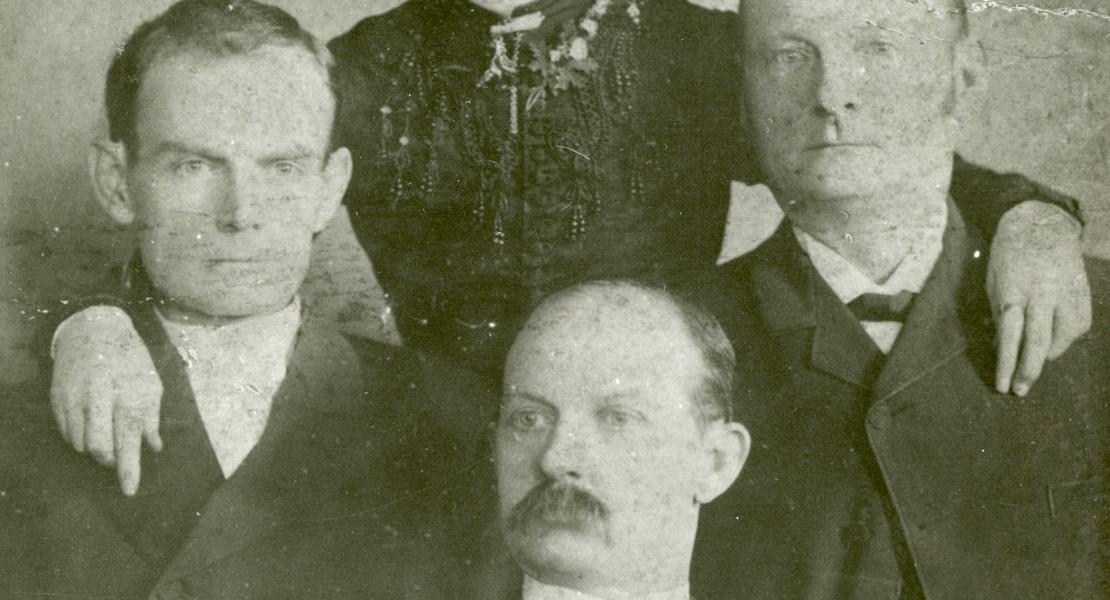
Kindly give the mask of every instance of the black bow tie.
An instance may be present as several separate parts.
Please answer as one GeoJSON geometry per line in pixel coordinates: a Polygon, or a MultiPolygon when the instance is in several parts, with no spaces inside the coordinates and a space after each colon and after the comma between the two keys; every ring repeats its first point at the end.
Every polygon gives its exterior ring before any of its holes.
{"type": "Polygon", "coordinates": [[[846,305],[860,321],[883,321],[904,322],[916,294],[904,290],[894,295],[871,293],[864,293],[846,305]]]}

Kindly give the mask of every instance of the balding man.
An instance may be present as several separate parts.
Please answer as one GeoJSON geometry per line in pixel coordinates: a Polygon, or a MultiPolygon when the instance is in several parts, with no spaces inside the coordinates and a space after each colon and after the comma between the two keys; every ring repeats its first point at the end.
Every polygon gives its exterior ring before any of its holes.
{"type": "MultiPolygon", "coordinates": [[[[1110,394],[1110,318],[1096,301],[1093,333],[1053,362],[1021,401],[999,395],[992,387],[989,364],[994,334],[981,280],[988,247],[950,198],[956,131],[979,78],[978,52],[960,3],[871,0],[744,0],[743,5],[744,108],[764,172],[789,221],[757,251],[723,266],[702,290],[769,392],[754,413],[741,413],[759,442],[745,478],[705,514],[694,579],[705,598],[1101,598],[1099,523],[1104,518],[1106,409],[1110,394]]],[[[1107,265],[1088,263],[1097,298],[1106,294],[1107,265]]]]}
{"type": "Polygon", "coordinates": [[[688,600],[690,563],[700,508],[732,485],[746,458],[749,442],[745,428],[730,418],[734,357],[726,336],[711,316],[668,293],[629,282],[591,282],[558,293],[537,307],[516,339],[506,362],[503,400],[494,440],[501,528],[510,557],[520,569],[487,584],[475,597],[546,600],[558,598],[688,600]]]}

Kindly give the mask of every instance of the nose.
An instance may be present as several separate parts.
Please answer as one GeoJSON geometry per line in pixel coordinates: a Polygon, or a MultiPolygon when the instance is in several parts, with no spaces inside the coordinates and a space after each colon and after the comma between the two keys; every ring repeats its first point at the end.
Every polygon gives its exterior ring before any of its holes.
{"type": "Polygon", "coordinates": [[[551,434],[550,439],[541,459],[541,468],[545,476],[553,480],[578,480],[582,478],[588,449],[583,433],[569,424],[560,423],[551,434]]]}
{"type": "Polygon", "coordinates": [[[240,232],[260,228],[262,224],[262,199],[260,195],[261,185],[248,174],[241,172],[230,172],[226,178],[218,213],[217,222],[218,228],[221,232],[230,233],[240,232]]]}
{"type": "Polygon", "coordinates": [[[866,69],[857,61],[848,56],[837,56],[833,57],[823,57],[817,93],[815,111],[819,117],[839,116],[857,111],[859,107],[860,90],[862,79],[866,74],[866,69]]]}

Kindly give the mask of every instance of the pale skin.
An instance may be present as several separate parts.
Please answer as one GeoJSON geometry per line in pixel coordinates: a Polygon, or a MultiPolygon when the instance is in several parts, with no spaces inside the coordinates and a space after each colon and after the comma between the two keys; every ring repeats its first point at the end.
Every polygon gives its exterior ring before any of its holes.
{"type": "MultiPolygon", "coordinates": [[[[759,153],[777,199],[792,223],[836,250],[874,280],[881,281],[899,264],[918,234],[916,225],[934,222],[947,194],[958,129],[982,91],[983,69],[980,45],[960,30],[957,17],[938,18],[921,7],[873,0],[853,12],[815,0],[744,3],[745,110],[759,153]],[[929,44],[903,32],[915,32],[929,44]]],[[[1090,326],[1090,296],[1078,246],[1045,244],[1046,236],[1064,240],[1075,227],[1066,216],[1026,203],[1004,218],[995,243],[988,285],[998,325],[999,359],[997,390],[1026,394],[1047,360],[1058,356],[1090,326]],[[1012,277],[1018,272],[1053,283],[1059,300],[1056,306],[1031,300],[1026,304],[1012,277]],[[1036,214],[1021,234],[1006,220],[1036,214]],[[1023,243],[1021,264],[1007,256],[1023,243]],[[1024,326],[1025,338],[1015,379],[1019,339],[1024,326]]]]}
{"type": "MultiPolygon", "coordinates": [[[[135,229],[147,276],[164,300],[159,311],[166,319],[213,325],[274,312],[289,305],[307,271],[313,236],[327,226],[341,201],[352,171],[349,151],[328,149],[334,101],[323,69],[305,48],[264,46],[247,54],[221,57],[182,52],[158,59],[147,72],[140,90],[133,148],[106,139],[92,146],[89,162],[97,199],[113,221],[135,229]]],[[[93,359],[127,366],[114,371],[101,365],[83,371],[111,401],[90,403],[86,411],[54,405],[59,430],[80,450],[87,449],[104,465],[116,464],[124,494],[134,495],[139,481],[139,448],[144,438],[156,451],[161,445],[157,427],[162,387],[142,343],[130,327],[117,328],[111,317],[83,322],[91,337],[112,347],[93,359]],[[106,429],[89,427],[100,422],[106,429]]],[[[65,337],[58,339],[52,396],[64,396],[65,382],[78,376],[85,344],[65,337]]]]}
{"type": "MultiPolygon", "coordinates": [[[[996,386],[999,392],[1025,395],[1039,377],[1045,361],[1056,358],[1089,329],[1091,321],[1090,295],[1080,248],[1080,229],[1075,221],[1050,205],[1027,201],[1002,218],[993,242],[988,271],[987,289],[997,324],[997,349],[996,386]]],[[[51,397],[52,406],[67,440],[79,451],[90,451],[103,465],[116,467],[125,493],[134,493],[139,481],[139,457],[143,448],[138,430],[154,450],[160,449],[158,414],[162,388],[145,349],[124,313],[117,312],[88,319],[75,318],[59,333],[51,397]]],[[[524,2],[508,0],[503,3],[474,2],[478,6],[503,13],[524,2]]],[[[853,239],[865,239],[868,233],[855,230],[853,239]]],[[[876,273],[889,268],[889,264],[874,266],[876,273]]],[[[871,260],[857,255],[863,265],[871,260]]]]}
{"type": "Polygon", "coordinates": [[[495,436],[499,504],[503,521],[517,503],[544,481],[570,484],[589,492],[610,510],[602,531],[583,531],[556,524],[539,525],[530,535],[505,533],[511,555],[528,575],[540,582],[614,600],[674,590],[686,585],[700,505],[711,501],[733,484],[747,456],[750,440],[742,425],[718,419],[708,423],[699,422],[693,396],[706,372],[704,361],[674,307],[638,289],[587,289],[586,291],[553,299],[539,307],[515,342],[506,363],[504,396],[495,436]]]}

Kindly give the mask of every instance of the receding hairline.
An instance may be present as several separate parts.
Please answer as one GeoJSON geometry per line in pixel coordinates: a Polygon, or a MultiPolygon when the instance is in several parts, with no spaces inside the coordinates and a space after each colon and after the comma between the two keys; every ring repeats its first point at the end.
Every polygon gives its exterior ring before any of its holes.
{"type": "Polygon", "coordinates": [[[587,303],[591,312],[599,316],[604,315],[603,305],[608,310],[630,306],[635,311],[638,307],[656,311],[660,319],[671,319],[682,331],[690,349],[696,354],[699,381],[690,392],[694,397],[693,408],[696,419],[703,425],[719,420],[729,421],[733,419],[732,399],[735,382],[736,356],[730,341],[717,320],[704,308],[673,292],[638,280],[617,279],[613,280],[594,280],[574,285],[554,293],[541,303],[528,318],[510,350],[510,356],[516,355],[522,342],[535,343],[534,338],[542,338],[552,323],[556,326],[566,321],[559,317],[559,310],[569,308],[573,311],[576,302],[587,303]],[[602,294],[605,300],[599,302],[597,294],[602,294]]]}

